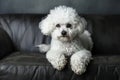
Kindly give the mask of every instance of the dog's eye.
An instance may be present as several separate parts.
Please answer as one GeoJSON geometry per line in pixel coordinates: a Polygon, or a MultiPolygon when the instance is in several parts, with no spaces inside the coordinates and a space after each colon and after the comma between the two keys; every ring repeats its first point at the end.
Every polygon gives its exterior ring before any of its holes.
{"type": "Polygon", "coordinates": [[[58,24],[55,26],[59,28],[60,26],[60,24],[58,24]]]}
{"type": "Polygon", "coordinates": [[[66,26],[67,28],[71,28],[72,26],[69,22],[66,26]]]}

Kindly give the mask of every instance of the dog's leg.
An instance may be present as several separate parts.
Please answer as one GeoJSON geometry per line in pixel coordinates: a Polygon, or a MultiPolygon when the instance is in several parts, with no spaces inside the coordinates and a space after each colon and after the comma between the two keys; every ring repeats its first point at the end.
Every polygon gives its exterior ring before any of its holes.
{"type": "Polygon", "coordinates": [[[71,58],[70,65],[71,63],[71,68],[76,74],[80,75],[86,71],[86,67],[92,58],[91,52],[87,50],[83,50],[79,51],[72,55],[71,58]]]}
{"type": "Polygon", "coordinates": [[[65,66],[67,62],[67,61],[64,54],[62,52],[54,50],[49,50],[46,55],[46,57],[50,63],[51,63],[54,68],[58,70],[62,70],[65,66]]]}

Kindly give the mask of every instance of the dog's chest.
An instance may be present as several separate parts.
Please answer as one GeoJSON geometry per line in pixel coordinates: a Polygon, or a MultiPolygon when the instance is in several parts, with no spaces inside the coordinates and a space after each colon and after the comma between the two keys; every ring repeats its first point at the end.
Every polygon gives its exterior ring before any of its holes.
{"type": "Polygon", "coordinates": [[[66,56],[69,56],[73,54],[81,49],[81,45],[80,47],[79,43],[73,42],[69,43],[65,43],[63,44],[63,48],[61,49],[63,49],[66,56]]]}

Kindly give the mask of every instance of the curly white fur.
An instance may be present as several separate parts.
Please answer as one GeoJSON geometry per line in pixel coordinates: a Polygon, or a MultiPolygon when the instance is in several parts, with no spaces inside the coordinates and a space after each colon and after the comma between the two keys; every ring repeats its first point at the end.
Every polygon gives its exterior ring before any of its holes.
{"type": "Polygon", "coordinates": [[[67,62],[66,57],[67,56],[71,56],[70,60],[71,68],[75,73],[79,75],[85,72],[86,70],[86,66],[90,61],[92,57],[90,50],[91,50],[93,44],[92,40],[90,36],[90,34],[86,29],[85,31],[85,27],[87,23],[85,19],[79,16],[75,9],[74,9],[70,7],[62,6],[58,6],[60,7],[55,7],[55,9],[51,10],[47,17],[40,22],[39,27],[40,28],[42,33],[46,35],[51,35],[52,38],[50,48],[49,46],[49,50],[48,47],[47,47],[43,44],[40,45],[40,50],[43,51],[48,51],[46,55],[46,57],[51,64],[52,64],[55,69],[62,70],[65,66],[67,62]],[[63,33],[64,31],[64,35],[63,33]]]}

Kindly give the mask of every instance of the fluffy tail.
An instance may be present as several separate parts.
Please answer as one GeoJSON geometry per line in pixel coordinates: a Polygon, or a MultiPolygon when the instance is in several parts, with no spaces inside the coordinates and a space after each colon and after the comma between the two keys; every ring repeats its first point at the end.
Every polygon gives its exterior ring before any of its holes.
{"type": "Polygon", "coordinates": [[[46,52],[50,49],[50,45],[44,44],[39,44],[41,45],[36,45],[36,47],[38,47],[40,52],[46,53],[44,52],[46,52]]]}

